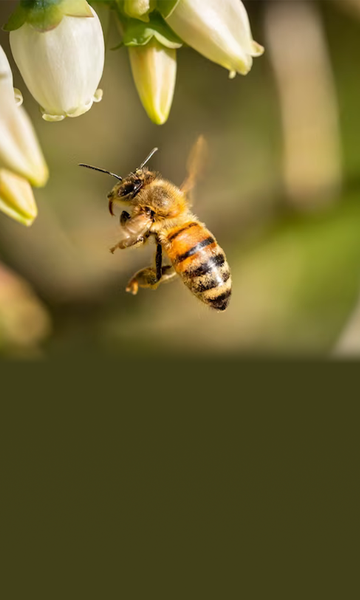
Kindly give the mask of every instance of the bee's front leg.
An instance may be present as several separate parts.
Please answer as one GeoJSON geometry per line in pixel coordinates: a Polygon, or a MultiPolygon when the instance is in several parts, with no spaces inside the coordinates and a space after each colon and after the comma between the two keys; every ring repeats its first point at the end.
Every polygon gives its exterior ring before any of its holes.
{"type": "Polygon", "coordinates": [[[113,255],[116,249],[125,249],[129,247],[144,243],[146,240],[147,236],[141,235],[139,236],[130,236],[122,240],[110,249],[110,251],[113,255]]]}
{"type": "Polygon", "coordinates": [[[131,218],[130,214],[126,211],[122,211],[120,218],[120,225],[123,226],[125,225],[127,221],[131,218]]]}
{"type": "Polygon", "coordinates": [[[125,249],[129,247],[144,243],[150,235],[150,229],[152,222],[147,214],[141,214],[134,217],[125,211],[123,211],[120,218],[120,223],[124,236],[120,241],[120,242],[110,249],[113,254],[116,249],[125,249]]]}
{"type": "MultiPolygon", "coordinates": [[[[123,249],[136,244],[137,243],[142,241],[142,236],[138,237],[132,236],[126,236],[128,237],[122,240],[113,247],[110,250],[111,253],[114,253],[116,249],[123,249]]],[[[131,218],[130,214],[126,211],[124,210],[121,214],[120,219],[120,223],[121,227],[125,227],[124,226],[131,218]]]]}

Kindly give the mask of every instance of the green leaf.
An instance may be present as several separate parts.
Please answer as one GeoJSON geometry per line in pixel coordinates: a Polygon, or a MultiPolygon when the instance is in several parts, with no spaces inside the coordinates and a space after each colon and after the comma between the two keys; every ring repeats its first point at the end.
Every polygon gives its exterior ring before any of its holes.
{"type": "Polygon", "coordinates": [[[165,20],[171,14],[176,7],[180,0],[157,0],[157,8],[165,20]]]}
{"type": "Polygon", "coordinates": [[[59,25],[64,16],[89,17],[93,17],[89,4],[84,0],[22,0],[16,8],[5,25],[3,30],[12,31],[18,29],[25,23],[32,25],[38,32],[44,32],[53,29],[59,25]]]}
{"type": "Polygon", "coordinates": [[[155,12],[156,13],[151,13],[149,22],[146,23],[137,19],[122,19],[122,23],[124,28],[123,41],[124,45],[129,46],[143,46],[150,42],[153,37],[155,37],[159,43],[168,48],[175,49],[182,47],[182,41],[168,26],[161,16],[161,15],[155,12]]]}
{"type": "Polygon", "coordinates": [[[27,15],[27,11],[20,5],[18,5],[10,16],[7,22],[2,28],[5,31],[13,31],[19,29],[26,21],[27,15]]]}

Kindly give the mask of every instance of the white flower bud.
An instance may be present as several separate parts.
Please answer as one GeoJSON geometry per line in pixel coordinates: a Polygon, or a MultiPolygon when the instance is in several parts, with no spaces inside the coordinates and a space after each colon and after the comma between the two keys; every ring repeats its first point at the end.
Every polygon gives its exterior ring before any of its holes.
{"type": "Polygon", "coordinates": [[[48,169],[31,122],[25,110],[17,105],[14,93],[11,69],[3,49],[0,46],[0,168],[5,168],[15,172],[27,179],[35,186],[44,186],[48,178],[48,169]]]}
{"type": "Polygon", "coordinates": [[[27,180],[5,169],[0,169],[0,210],[17,221],[27,226],[32,224],[37,215],[37,208],[32,189],[27,180]]]}
{"type": "Polygon", "coordinates": [[[176,49],[164,47],[154,37],[149,43],[143,46],[137,46],[129,47],[129,52],[132,71],[137,90],[143,105],[151,120],[158,125],[164,124],[169,116],[174,94],[176,79],[177,64],[176,59],[176,49]]]}
{"type": "Polygon", "coordinates": [[[248,17],[245,7],[240,0],[180,0],[173,11],[166,18],[167,23],[179,37],[196,50],[210,60],[224,67],[230,71],[230,77],[234,77],[236,73],[247,74],[252,66],[252,57],[260,56],[263,52],[263,48],[253,40],[248,17]]]}
{"type": "Polygon", "coordinates": [[[41,107],[44,119],[50,121],[59,121],[67,117],[76,117],[88,111],[94,102],[101,100],[102,91],[97,88],[103,72],[105,51],[103,33],[99,19],[95,11],[91,7],[92,17],[84,17],[64,16],[59,24],[53,29],[39,32],[27,22],[19,28],[10,32],[10,44],[15,61],[29,90],[41,107]]]}

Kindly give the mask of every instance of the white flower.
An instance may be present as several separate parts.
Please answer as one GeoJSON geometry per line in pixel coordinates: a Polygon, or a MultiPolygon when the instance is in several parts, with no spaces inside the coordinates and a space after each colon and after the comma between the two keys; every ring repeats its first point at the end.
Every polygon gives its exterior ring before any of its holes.
{"type": "Polygon", "coordinates": [[[232,78],[237,72],[244,75],[249,72],[252,66],[252,57],[260,56],[263,52],[263,48],[253,40],[248,17],[245,7],[240,0],[180,0],[173,11],[166,18],[167,23],[179,37],[205,57],[229,70],[232,78]]]}
{"type": "Polygon", "coordinates": [[[129,47],[129,53],[132,71],[137,90],[143,105],[151,120],[158,125],[165,123],[169,115],[173,99],[175,87],[177,66],[176,57],[176,49],[164,47],[154,37],[149,43],[143,46],[137,46],[129,47]]]}
{"type": "Polygon", "coordinates": [[[27,226],[32,224],[37,215],[37,208],[31,186],[27,180],[5,169],[0,169],[0,210],[15,220],[27,226]]]}
{"type": "Polygon", "coordinates": [[[0,46],[0,167],[16,172],[36,186],[44,186],[48,178],[48,169],[31,122],[24,108],[19,106],[16,100],[19,94],[18,91],[14,98],[13,79],[9,63],[2,48],[0,46]]]}
{"type": "Polygon", "coordinates": [[[11,95],[13,94],[15,99],[16,105],[22,105],[23,99],[21,92],[13,87],[13,77],[9,62],[4,51],[0,45],[0,108],[4,101],[4,96],[8,94],[11,95]]]}
{"type": "Polygon", "coordinates": [[[93,103],[101,100],[102,91],[97,88],[103,73],[105,49],[103,33],[99,19],[95,11],[89,7],[93,16],[65,16],[55,28],[40,32],[27,22],[19,28],[10,32],[10,42],[13,55],[18,67],[29,90],[41,107],[44,119],[50,121],[59,121],[67,117],[76,117],[88,111],[93,103]]]}

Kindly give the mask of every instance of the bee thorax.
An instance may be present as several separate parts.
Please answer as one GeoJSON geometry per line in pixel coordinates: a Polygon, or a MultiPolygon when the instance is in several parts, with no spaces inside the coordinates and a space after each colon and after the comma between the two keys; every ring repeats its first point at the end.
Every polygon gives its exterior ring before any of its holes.
{"type": "Polygon", "coordinates": [[[144,188],[140,201],[150,207],[154,212],[156,217],[163,218],[174,218],[183,212],[186,204],[183,193],[175,186],[169,182],[162,180],[157,180],[145,189],[144,188]]]}

